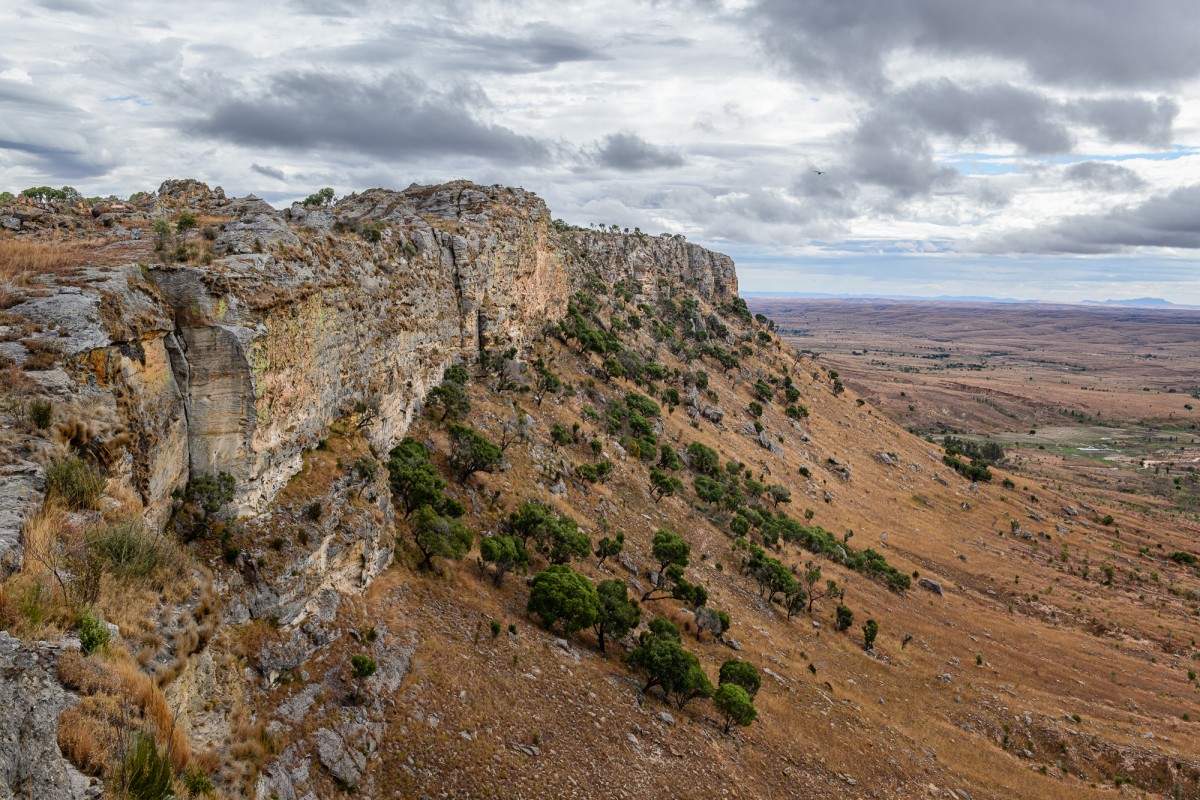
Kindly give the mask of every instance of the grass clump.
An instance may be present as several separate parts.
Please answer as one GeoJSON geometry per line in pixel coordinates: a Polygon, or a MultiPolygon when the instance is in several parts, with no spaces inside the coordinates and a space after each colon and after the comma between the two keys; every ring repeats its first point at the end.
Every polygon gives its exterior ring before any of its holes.
{"type": "Polygon", "coordinates": [[[105,527],[92,534],[89,543],[92,550],[100,556],[114,575],[121,578],[144,578],[153,574],[172,560],[174,556],[173,550],[168,541],[147,529],[140,521],[126,521],[105,527]]]}
{"type": "Polygon", "coordinates": [[[94,508],[108,481],[97,467],[73,454],[69,454],[55,458],[46,472],[47,496],[62,502],[68,508],[76,510],[94,508]]]}

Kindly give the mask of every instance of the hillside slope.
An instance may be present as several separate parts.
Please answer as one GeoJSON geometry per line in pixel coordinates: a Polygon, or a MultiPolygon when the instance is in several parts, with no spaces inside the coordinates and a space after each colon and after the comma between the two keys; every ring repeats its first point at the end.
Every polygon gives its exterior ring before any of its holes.
{"type": "Polygon", "coordinates": [[[45,797],[85,796],[83,772],[114,787],[128,758],[110,731],[144,729],[166,750],[178,781],[206,777],[224,797],[382,796],[1087,797],[1113,790],[1200,798],[1196,697],[1197,573],[1195,532],[1078,505],[1066,487],[1033,485],[995,468],[990,482],[970,483],[943,462],[943,451],[897,428],[744,310],[729,259],[674,239],[580,230],[557,224],[531,194],[464,184],[352,195],[331,208],[295,206],[285,214],[182,181],[132,207],[83,210],[16,208],[21,237],[0,241],[10,261],[34,236],[43,261],[9,284],[4,302],[8,367],[5,506],[28,508],[19,538],[10,536],[0,621],[16,636],[2,653],[43,684],[38,746],[66,754],[30,772],[31,743],[0,768],[12,792],[35,784],[45,797]],[[624,659],[654,616],[671,618],[712,684],[727,658],[750,661],[762,675],[753,724],[725,733],[712,700],[672,704],[624,659]],[[591,581],[621,579],[641,601],[641,629],[600,644],[590,626],[569,637],[528,613],[531,576],[560,559],[591,581]],[[591,549],[622,532],[625,547],[601,563],[566,532],[561,552],[540,552],[531,534],[528,567],[497,581],[480,556],[482,538],[521,530],[508,519],[530,500],[576,522],[591,549]],[[674,530],[691,548],[677,591],[654,591],[654,535],[674,530]],[[147,520],[157,559],[143,571],[99,544],[147,520]],[[58,469],[73,457],[107,473],[104,493],[78,503],[58,469]],[[838,592],[786,610],[776,589],[802,576],[812,565],[838,592]],[[70,632],[88,634],[85,609],[116,626],[108,644],[81,658],[70,632]],[[505,447],[494,463],[463,465],[464,429],[505,447]],[[836,631],[836,605],[854,612],[848,630],[836,631]],[[711,608],[728,614],[729,630],[713,632],[711,608]],[[875,619],[879,638],[865,651],[863,624],[875,619]],[[94,592],[80,583],[98,552],[94,592]],[[32,410],[50,398],[49,421],[32,410]]]}

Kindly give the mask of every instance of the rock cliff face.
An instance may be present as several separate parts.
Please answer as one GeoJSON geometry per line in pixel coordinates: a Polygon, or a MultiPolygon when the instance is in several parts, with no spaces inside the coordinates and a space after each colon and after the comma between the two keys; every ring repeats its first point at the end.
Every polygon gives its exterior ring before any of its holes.
{"type": "MultiPolygon", "coordinates": [[[[716,303],[736,297],[736,278],[729,258],[674,239],[557,229],[543,201],[526,191],[459,183],[351,195],[331,207],[276,209],[254,197],[234,199],[197,181],[166,181],[157,193],[132,202],[65,208],[27,203],[0,210],[4,231],[33,240],[72,240],[78,262],[1,287],[0,358],[20,366],[43,350],[55,353],[52,366],[20,372],[35,384],[34,394],[54,398],[56,419],[86,426],[87,436],[114,447],[110,477],[138,494],[150,525],[162,526],[171,514],[174,493],[199,474],[225,472],[234,475],[245,537],[268,539],[301,522],[317,533],[263,565],[247,552],[214,584],[226,622],[268,619],[290,631],[273,650],[264,648],[261,667],[269,675],[290,671],[327,641],[343,595],[362,591],[391,561],[396,530],[385,473],[361,479],[349,475],[308,491],[324,499],[320,523],[305,523],[305,511],[281,493],[336,424],[357,442],[347,464],[369,449],[380,458],[403,436],[447,366],[520,347],[565,313],[570,296],[595,281],[637,283],[654,295],[682,287],[716,303]],[[189,233],[154,233],[153,222],[192,213],[199,225],[189,233]]],[[[47,797],[76,797],[88,792],[85,781],[58,756],[53,723],[68,697],[26,646],[0,632],[0,696],[23,697],[21,730],[0,727],[0,738],[18,736],[23,744],[0,760],[0,788],[47,797]]],[[[40,506],[51,432],[8,426],[25,432],[0,444],[0,577],[21,567],[21,523],[40,506]]],[[[205,685],[204,652],[165,690],[188,710],[186,727],[202,739],[221,739],[229,727],[190,687],[205,685]]]]}
{"type": "MultiPolygon", "coordinates": [[[[730,258],[669,238],[555,230],[543,201],[526,191],[459,183],[394,192],[378,189],[345,198],[332,208],[275,210],[255,197],[234,200],[193,181],[169,181],[144,209],[105,206],[103,222],[133,240],[140,222],[166,209],[225,219],[215,237],[212,264],[147,266],[131,263],[87,269],[81,286],[55,286],[10,310],[44,327],[34,338],[52,341],[73,358],[72,381],[60,381],[62,393],[85,392],[114,421],[129,428],[132,440],[125,468],[155,522],[169,514],[170,496],[190,475],[227,470],[236,477],[242,511],[258,512],[298,468],[303,448],[315,446],[333,420],[356,414],[376,449],[383,453],[403,435],[424,397],[450,363],[474,360],[481,352],[517,346],[564,312],[569,295],[594,276],[607,284],[633,280],[657,291],[674,285],[716,302],[736,296],[736,278],[730,258]]],[[[20,224],[45,228],[57,223],[25,211],[20,224]]],[[[6,351],[18,363],[30,355],[14,341],[6,351]]]]}

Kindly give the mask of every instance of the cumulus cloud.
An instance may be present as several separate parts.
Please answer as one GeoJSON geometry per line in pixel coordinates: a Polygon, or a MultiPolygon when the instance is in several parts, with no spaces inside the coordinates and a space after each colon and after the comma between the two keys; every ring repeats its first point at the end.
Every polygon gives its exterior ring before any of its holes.
{"type": "Polygon", "coordinates": [[[280,181],[286,180],[286,175],[281,169],[265,165],[255,163],[251,165],[251,170],[259,174],[272,179],[280,181]]]}
{"type": "Polygon", "coordinates": [[[965,3],[954,0],[856,0],[756,0],[743,14],[767,50],[798,75],[833,86],[879,89],[891,82],[886,69],[889,57],[908,50],[955,58],[991,57],[1024,68],[1036,81],[1063,87],[1158,89],[1200,75],[1200,50],[1195,47],[1198,30],[1190,0],[1144,0],[1135,4],[1122,0],[1092,0],[1048,3],[1043,0],[1007,0],[1001,3],[965,3]]]}
{"type": "Polygon", "coordinates": [[[548,147],[537,139],[477,118],[477,110],[487,105],[486,97],[473,86],[459,86],[449,90],[437,90],[410,73],[397,71],[372,81],[316,71],[273,74],[263,85],[215,101],[206,116],[186,130],[237,144],[293,150],[320,148],[348,149],[356,153],[399,159],[444,156],[468,156],[510,163],[528,163],[548,157],[548,147]]]}
{"type": "Polygon", "coordinates": [[[1015,232],[982,242],[981,249],[987,252],[1022,252],[1096,254],[1121,252],[1140,247],[1200,249],[1200,183],[1177,189],[1165,195],[1154,197],[1140,204],[1116,208],[1106,213],[1070,216],[1048,227],[1015,232]]]}
{"type": "Polygon", "coordinates": [[[1133,170],[1117,164],[1097,161],[1086,161],[1073,164],[1064,170],[1063,175],[1070,182],[1092,191],[1115,192],[1135,191],[1146,186],[1146,182],[1133,170]]]}
{"type": "Polygon", "coordinates": [[[591,160],[599,166],[620,171],[633,172],[656,169],[681,167],[685,163],[683,157],[674,149],[652,144],[634,133],[622,132],[607,135],[601,140],[593,144],[590,153],[591,160]]]}

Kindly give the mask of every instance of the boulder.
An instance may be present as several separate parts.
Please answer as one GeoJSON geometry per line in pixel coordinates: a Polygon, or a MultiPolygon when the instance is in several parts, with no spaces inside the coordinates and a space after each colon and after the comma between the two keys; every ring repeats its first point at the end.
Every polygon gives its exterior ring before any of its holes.
{"type": "Polygon", "coordinates": [[[939,596],[943,596],[943,590],[941,584],[938,582],[928,578],[921,578],[918,582],[919,586],[939,596]]]}

